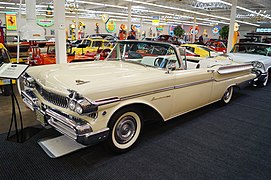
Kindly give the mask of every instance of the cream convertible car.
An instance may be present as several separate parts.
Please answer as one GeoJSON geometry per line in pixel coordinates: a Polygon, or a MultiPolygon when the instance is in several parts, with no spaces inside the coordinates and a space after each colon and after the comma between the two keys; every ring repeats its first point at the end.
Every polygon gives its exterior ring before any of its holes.
{"type": "Polygon", "coordinates": [[[233,88],[253,79],[256,75],[251,73],[252,65],[248,64],[213,64],[208,68],[194,66],[189,63],[189,68],[184,56],[181,56],[179,48],[170,44],[158,42],[134,41],[119,41],[115,46],[105,61],[100,61],[42,66],[29,68],[23,77],[25,86],[22,92],[23,101],[37,114],[37,118],[42,124],[51,126],[65,135],[84,145],[91,145],[100,141],[105,141],[106,145],[116,152],[123,152],[131,149],[140,135],[143,123],[147,120],[154,119],[166,121],[180,115],[214,102],[219,101],[226,104],[230,102],[233,92],[233,88]]]}

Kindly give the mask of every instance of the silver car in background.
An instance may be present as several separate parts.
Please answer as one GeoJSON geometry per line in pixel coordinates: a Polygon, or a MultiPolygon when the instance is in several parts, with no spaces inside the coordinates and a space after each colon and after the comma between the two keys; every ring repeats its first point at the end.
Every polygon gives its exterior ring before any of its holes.
{"type": "Polygon", "coordinates": [[[228,53],[229,57],[230,57],[236,62],[248,63],[252,63],[254,67],[258,70],[259,76],[254,81],[255,85],[262,87],[266,86],[270,77],[271,73],[271,44],[263,43],[237,43],[233,48],[230,53],[228,53]]]}

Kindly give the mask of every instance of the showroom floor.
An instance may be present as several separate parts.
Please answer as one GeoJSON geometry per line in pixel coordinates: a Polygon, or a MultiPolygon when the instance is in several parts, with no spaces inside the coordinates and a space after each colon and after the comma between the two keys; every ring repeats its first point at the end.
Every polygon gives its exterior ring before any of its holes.
{"type": "MultiPolygon", "coordinates": [[[[11,117],[11,96],[4,96],[0,94],[0,133],[7,132],[9,128],[11,117]]],[[[14,85],[14,90],[17,98],[19,102],[21,110],[24,123],[25,126],[32,126],[38,124],[38,123],[35,119],[35,114],[28,108],[24,105],[22,100],[18,94],[16,85],[15,87],[14,85]]],[[[19,119],[19,116],[16,117],[19,119]]],[[[13,128],[14,130],[14,127],[13,128]]]]}
{"type": "MultiPolygon", "coordinates": [[[[179,117],[171,121],[163,123],[155,122],[146,125],[139,144],[133,150],[121,155],[112,155],[101,144],[81,150],[65,156],[55,159],[50,159],[43,151],[36,142],[40,139],[44,137],[56,135],[57,133],[51,129],[43,130],[27,141],[23,143],[17,143],[6,141],[6,134],[0,134],[0,167],[1,171],[0,175],[0,179],[104,179],[221,179],[271,179],[271,83],[268,87],[262,88],[249,87],[241,91],[235,95],[233,100],[229,105],[221,107],[214,104],[179,117]]],[[[29,116],[23,119],[33,122],[33,117],[29,116]]],[[[1,109],[1,121],[7,114],[3,114],[1,109]]],[[[1,126],[8,122],[1,122],[1,126]]],[[[5,101],[1,100],[1,106],[5,101]]]]}

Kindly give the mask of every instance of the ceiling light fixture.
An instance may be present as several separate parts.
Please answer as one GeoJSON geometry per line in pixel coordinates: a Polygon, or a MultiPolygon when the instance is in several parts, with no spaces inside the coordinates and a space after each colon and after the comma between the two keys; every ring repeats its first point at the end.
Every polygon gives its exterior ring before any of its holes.
{"type": "Polygon", "coordinates": [[[15,5],[15,3],[5,2],[0,2],[0,4],[9,5],[15,5]]]}
{"type": "MultiPolygon", "coordinates": [[[[218,18],[216,19],[221,19],[230,21],[230,18],[229,18],[218,16],[213,15],[209,14],[202,13],[190,10],[179,8],[167,6],[156,4],[145,2],[134,0],[125,0],[123,1],[138,3],[138,4],[142,4],[156,7],[169,9],[174,10],[190,13],[191,13],[204,16],[218,18]]],[[[237,22],[249,25],[256,26],[256,27],[260,26],[260,25],[247,22],[243,21],[237,21],[237,22]]]]}
{"type": "Polygon", "coordinates": [[[85,1],[79,1],[81,0],[77,1],[77,3],[88,4],[101,6],[110,7],[119,8],[124,9],[128,9],[128,7],[115,5],[107,4],[93,2],[85,1]]]}
{"type": "MultiPolygon", "coordinates": [[[[237,8],[251,13],[254,14],[258,14],[256,15],[262,16],[268,19],[271,19],[271,17],[268,16],[255,11],[253,11],[249,9],[239,6],[237,6],[237,8]]],[[[222,3],[227,5],[232,6],[232,4],[224,1],[219,1],[222,3]]]]}

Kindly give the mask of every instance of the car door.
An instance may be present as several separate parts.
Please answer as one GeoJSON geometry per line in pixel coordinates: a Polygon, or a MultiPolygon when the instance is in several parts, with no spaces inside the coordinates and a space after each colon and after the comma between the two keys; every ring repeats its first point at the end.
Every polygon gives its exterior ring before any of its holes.
{"type": "Polygon", "coordinates": [[[213,71],[209,71],[205,68],[201,69],[199,69],[183,70],[172,71],[175,75],[176,81],[175,79],[175,83],[173,95],[173,104],[171,113],[171,117],[177,116],[186,112],[188,112],[195,109],[205,105],[209,103],[213,84],[213,71]]]}

